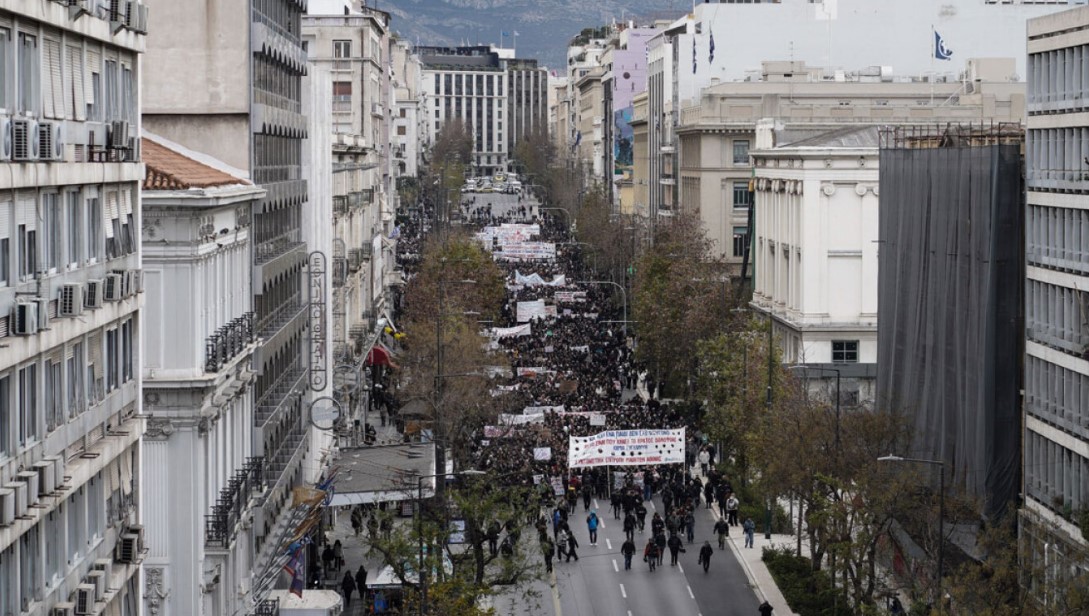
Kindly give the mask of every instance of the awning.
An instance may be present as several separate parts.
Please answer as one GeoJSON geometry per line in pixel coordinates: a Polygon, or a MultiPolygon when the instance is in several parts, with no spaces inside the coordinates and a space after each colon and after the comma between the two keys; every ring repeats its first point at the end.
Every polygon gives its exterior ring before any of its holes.
{"type": "Polygon", "coordinates": [[[381,344],[377,344],[368,351],[365,361],[365,365],[379,365],[388,366],[392,368],[399,368],[392,360],[391,352],[381,344]]]}

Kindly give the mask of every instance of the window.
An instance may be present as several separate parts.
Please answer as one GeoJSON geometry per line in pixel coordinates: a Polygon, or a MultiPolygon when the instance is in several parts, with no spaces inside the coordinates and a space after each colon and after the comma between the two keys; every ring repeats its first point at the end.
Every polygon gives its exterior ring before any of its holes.
{"type": "Polygon", "coordinates": [[[406,118],[407,116],[407,111],[405,108],[401,108],[400,110],[399,108],[399,117],[402,118],[406,118]]]}
{"type": "Polygon", "coordinates": [[[86,213],[86,228],[87,256],[89,261],[94,262],[103,258],[103,213],[99,197],[97,195],[92,197],[87,198],[86,203],[87,208],[86,213]]]}
{"type": "Polygon", "coordinates": [[[351,58],[351,40],[333,40],[333,58],[351,58]]]}
{"type": "Polygon", "coordinates": [[[11,239],[12,206],[11,202],[0,202],[0,286],[6,286],[9,280],[11,261],[11,239]]]}
{"type": "Polygon", "coordinates": [[[106,391],[111,391],[117,388],[119,384],[118,330],[115,328],[106,331],[106,351],[105,362],[107,381],[107,386],[106,391]]]}
{"type": "Polygon", "coordinates": [[[858,363],[858,341],[832,341],[832,363],[858,363]]]}
{"type": "Polygon", "coordinates": [[[20,582],[20,598],[22,605],[28,605],[36,599],[41,599],[40,593],[36,598],[38,581],[41,571],[42,557],[39,551],[41,526],[35,525],[20,538],[19,578],[20,582]]]}
{"type": "Polygon", "coordinates": [[[35,115],[39,113],[38,100],[38,94],[40,90],[40,70],[37,37],[20,31],[19,38],[17,83],[18,93],[18,111],[35,115]]]}
{"type": "Polygon", "coordinates": [[[117,103],[118,85],[118,63],[114,60],[106,60],[104,63],[104,116],[107,121],[118,119],[117,116],[119,111],[117,103]]]}
{"type": "Polygon", "coordinates": [[[66,204],[65,211],[66,255],[66,263],[70,269],[77,267],[85,258],[81,241],[82,217],[82,199],[79,191],[70,191],[65,194],[66,204]]]}
{"type": "Polygon", "coordinates": [[[43,193],[41,197],[42,209],[41,215],[42,229],[41,237],[42,245],[42,271],[53,272],[60,266],[62,258],[61,252],[63,247],[61,219],[60,196],[56,193],[43,193]]]}
{"type": "Polygon", "coordinates": [[[80,415],[86,408],[84,382],[83,345],[80,341],[67,348],[65,359],[65,370],[67,378],[67,399],[70,419],[80,415]]]}
{"type": "Polygon", "coordinates": [[[11,46],[11,30],[8,28],[0,28],[0,108],[10,109],[11,105],[11,86],[9,82],[12,71],[11,61],[13,57],[11,46]]]}
{"type": "Polygon", "coordinates": [[[11,379],[10,375],[4,375],[0,380],[0,457],[4,457],[11,451],[12,435],[12,429],[14,420],[11,397],[11,379]]]}
{"type": "Polygon", "coordinates": [[[752,201],[748,181],[733,182],[733,207],[748,209],[751,205],[752,201]]]}
{"type": "Polygon", "coordinates": [[[733,140],[733,163],[736,164],[747,165],[749,162],[749,152],[750,142],[747,140],[733,140]]]}
{"type": "Polygon", "coordinates": [[[38,438],[37,389],[37,364],[30,364],[19,370],[18,375],[18,401],[19,415],[18,442],[21,446],[33,443],[38,438]]]}
{"type": "Polygon", "coordinates": [[[404,126],[398,126],[397,129],[397,135],[400,136],[405,136],[407,131],[406,127],[404,126]]]}
{"type": "Polygon", "coordinates": [[[733,257],[742,257],[746,248],[748,245],[748,231],[747,227],[741,226],[733,227],[733,257]]]}
{"type": "Polygon", "coordinates": [[[134,375],[133,366],[133,322],[131,319],[122,324],[121,329],[121,360],[122,382],[126,382],[131,381],[134,375]]]}
{"type": "Polygon", "coordinates": [[[44,407],[47,434],[65,423],[63,408],[62,377],[62,364],[58,355],[46,359],[44,366],[44,407]]]}

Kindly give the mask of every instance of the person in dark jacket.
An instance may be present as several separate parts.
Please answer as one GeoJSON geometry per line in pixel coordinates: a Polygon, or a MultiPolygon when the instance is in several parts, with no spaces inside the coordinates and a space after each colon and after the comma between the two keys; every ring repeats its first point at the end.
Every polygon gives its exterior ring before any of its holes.
{"type": "Polygon", "coordinates": [[[634,536],[634,532],[636,524],[635,520],[635,516],[629,513],[625,517],[623,523],[623,529],[628,540],[633,540],[634,536]]]}
{"type": "Polygon", "coordinates": [[[760,616],[772,616],[773,611],[773,607],[765,600],[759,607],[760,616]]]}
{"type": "Polygon", "coordinates": [[[667,541],[667,545],[669,549],[671,558],[671,566],[677,565],[678,558],[678,554],[685,551],[682,540],[676,534],[672,534],[667,541]]]}
{"type": "Polygon", "coordinates": [[[356,589],[356,585],[351,573],[346,571],[341,584],[341,589],[345,599],[345,607],[346,609],[350,607],[352,594],[356,589]]]}
{"type": "Polygon", "coordinates": [[[644,554],[644,560],[648,563],[651,572],[655,571],[656,567],[660,562],[661,556],[661,552],[654,539],[650,539],[645,547],[644,554]]]}
{"type": "Polygon", "coordinates": [[[667,543],[666,537],[664,533],[659,533],[655,535],[654,541],[657,547],[658,561],[658,565],[662,565],[664,563],[664,559],[667,543]]]}
{"type": "Polygon", "coordinates": [[[355,575],[355,580],[356,586],[361,598],[366,599],[367,579],[368,573],[362,564],[358,569],[355,575]]]}
{"type": "Polygon", "coordinates": [[[546,573],[552,573],[553,569],[554,544],[546,535],[540,541],[541,551],[545,561],[546,569],[546,573]]]}
{"type": "Polygon", "coordinates": [[[713,549],[708,541],[705,542],[700,551],[699,556],[699,563],[701,563],[706,574],[708,572],[710,560],[713,553],[713,549]]]}
{"type": "Polygon", "coordinates": [[[625,540],[621,548],[621,552],[624,558],[625,570],[631,570],[631,562],[636,549],[635,545],[632,539],[630,538],[625,540]]]}
{"type": "Polygon", "coordinates": [[[574,534],[574,533],[567,533],[567,558],[565,562],[569,562],[573,556],[576,561],[580,560],[575,549],[579,546],[574,534]]]}
{"type": "Polygon", "coordinates": [[[729,526],[724,518],[720,518],[714,526],[714,531],[717,536],[720,549],[724,549],[725,545],[725,541],[729,534],[729,526]]]}

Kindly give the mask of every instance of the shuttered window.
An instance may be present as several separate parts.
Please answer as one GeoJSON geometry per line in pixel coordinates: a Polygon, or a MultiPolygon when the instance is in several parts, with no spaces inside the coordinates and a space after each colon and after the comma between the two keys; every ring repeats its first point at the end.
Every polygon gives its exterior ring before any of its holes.
{"type": "Polygon", "coordinates": [[[86,119],[86,97],[84,81],[85,75],[82,49],[78,46],[67,46],[66,79],[66,98],[69,104],[68,116],[81,121],[86,119]]]}
{"type": "Polygon", "coordinates": [[[64,115],[64,94],[62,74],[61,45],[59,40],[45,38],[43,47],[45,68],[44,87],[43,116],[62,119],[64,115]]]}
{"type": "Polygon", "coordinates": [[[102,89],[101,73],[101,52],[97,49],[89,47],[86,51],[86,63],[84,69],[84,77],[87,112],[87,119],[91,121],[101,121],[102,89]]]}
{"type": "Polygon", "coordinates": [[[105,230],[106,239],[114,239],[114,231],[113,226],[114,222],[118,217],[118,196],[116,191],[110,191],[106,193],[105,230]]]}
{"type": "Polygon", "coordinates": [[[6,202],[0,202],[0,286],[6,286],[9,279],[11,263],[11,254],[12,220],[14,212],[14,208],[12,202],[8,201],[6,202]]]}

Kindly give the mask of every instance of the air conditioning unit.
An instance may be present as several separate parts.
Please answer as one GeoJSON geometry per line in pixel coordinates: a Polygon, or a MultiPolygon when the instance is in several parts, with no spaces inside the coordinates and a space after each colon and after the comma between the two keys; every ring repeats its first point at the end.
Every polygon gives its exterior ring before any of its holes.
{"type": "Polygon", "coordinates": [[[10,318],[11,331],[14,335],[27,336],[37,333],[38,329],[38,307],[36,303],[25,302],[21,303],[16,303],[10,318]]]}
{"type": "Polygon", "coordinates": [[[147,34],[148,14],[148,7],[143,4],[136,4],[136,14],[134,18],[134,22],[131,27],[136,33],[147,34]]]}
{"type": "Polygon", "coordinates": [[[104,281],[100,279],[96,280],[88,280],[84,296],[84,308],[96,309],[101,308],[103,304],[103,291],[104,281]]]}
{"type": "Polygon", "coordinates": [[[112,561],[107,558],[99,558],[101,559],[96,559],[92,565],[92,571],[102,571],[104,574],[106,582],[108,587],[112,574],[112,561]]]}
{"type": "Polygon", "coordinates": [[[126,533],[121,535],[116,547],[115,559],[118,563],[127,564],[137,564],[139,556],[139,535],[132,533],[126,533]]]}
{"type": "Polygon", "coordinates": [[[77,616],[93,616],[95,612],[94,604],[95,602],[95,587],[90,584],[78,584],[72,596],[73,602],[75,607],[74,611],[77,616]]]}
{"type": "Polygon", "coordinates": [[[10,118],[4,117],[0,119],[0,160],[6,161],[11,160],[13,153],[13,122],[10,118]]]}
{"type": "Polygon", "coordinates": [[[0,526],[6,527],[12,525],[15,519],[15,493],[13,489],[6,488],[0,488],[0,526]]]}
{"type": "Polygon", "coordinates": [[[100,570],[91,570],[83,582],[95,586],[95,602],[101,602],[105,600],[107,585],[107,580],[104,572],[100,570]]]}
{"type": "Polygon", "coordinates": [[[16,474],[16,481],[26,484],[27,502],[28,508],[37,504],[40,496],[39,489],[39,477],[37,472],[31,471],[21,471],[16,474]]]}
{"type": "Polygon", "coordinates": [[[48,330],[50,321],[49,312],[50,301],[48,299],[40,298],[36,298],[32,301],[37,307],[38,316],[37,317],[39,331],[48,330]]]}
{"type": "Polygon", "coordinates": [[[70,602],[65,602],[54,605],[50,612],[50,616],[75,616],[75,604],[70,602]]]}
{"type": "Polygon", "coordinates": [[[58,302],[58,316],[65,317],[76,317],[82,314],[84,307],[83,285],[79,283],[66,283],[62,285],[58,302]]]}
{"type": "Polygon", "coordinates": [[[11,490],[14,495],[14,518],[19,518],[25,516],[28,509],[27,490],[27,485],[22,482],[12,482],[4,485],[4,488],[11,490]]]}
{"type": "Polygon", "coordinates": [[[39,146],[38,124],[35,120],[17,119],[12,121],[12,161],[30,161],[37,160],[39,156],[38,150],[39,146]]]}
{"type": "Polygon", "coordinates": [[[54,468],[53,474],[55,482],[55,489],[61,489],[64,485],[66,474],[66,458],[62,455],[50,456],[43,459],[44,462],[51,463],[53,464],[54,468]]]}
{"type": "Polygon", "coordinates": [[[62,133],[62,124],[59,122],[40,122],[38,132],[39,150],[40,160],[57,161],[64,161],[64,141],[62,133]]]}
{"type": "Polygon", "coordinates": [[[144,290],[144,280],[143,273],[142,269],[132,270],[133,278],[133,293],[142,293],[144,290]]]}
{"type": "Polygon", "coordinates": [[[137,538],[137,548],[138,552],[142,552],[146,550],[145,541],[145,530],[143,525],[134,524],[127,526],[125,533],[130,534],[134,534],[137,538]]]}
{"type": "Polygon", "coordinates": [[[104,282],[104,288],[103,297],[105,301],[115,302],[123,299],[123,276],[119,274],[111,273],[106,275],[104,282]]]}
{"type": "Polygon", "coordinates": [[[110,148],[117,149],[127,148],[129,144],[129,136],[130,124],[126,121],[113,121],[110,125],[109,137],[108,138],[110,148]]]}
{"type": "Polygon", "coordinates": [[[47,496],[53,494],[56,488],[55,473],[55,464],[50,461],[43,460],[33,464],[32,467],[38,476],[38,488],[40,496],[47,496]]]}

